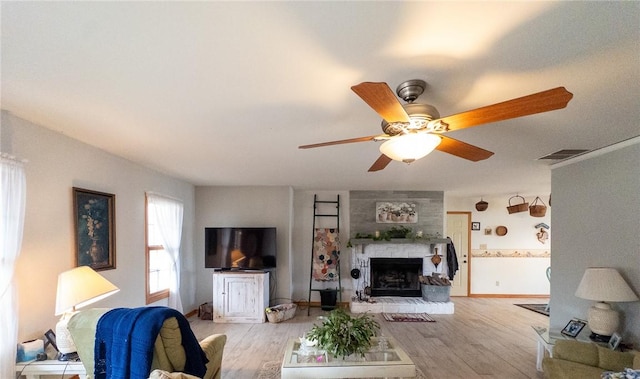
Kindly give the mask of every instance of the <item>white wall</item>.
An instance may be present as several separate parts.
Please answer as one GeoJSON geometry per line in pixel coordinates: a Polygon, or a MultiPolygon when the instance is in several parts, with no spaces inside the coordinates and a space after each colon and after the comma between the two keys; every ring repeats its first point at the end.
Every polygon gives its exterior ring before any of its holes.
{"type": "Polygon", "coordinates": [[[144,208],[145,190],[160,193],[184,200],[182,281],[181,292],[185,309],[195,309],[194,288],[195,282],[192,256],[194,189],[190,184],[168,177],[26,121],[2,111],[1,138],[0,150],[28,160],[25,166],[27,189],[25,224],[22,247],[16,270],[19,300],[19,340],[42,337],[43,332],[55,327],[58,318],[54,314],[57,278],[58,274],[75,266],[72,209],[72,186],[115,194],[116,250],[116,269],[99,272],[120,288],[120,292],[96,304],[101,307],[132,307],[145,305],[144,279],[145,274],[144,223],[144,208]]]}
{"type": "MultiPolygon", "coordinates": [[[[311,191],[299,190],[294,192],[294,218],[292,234],[292,299],[297,300],[308,300],[309,280],[311,269],[311,261],[313,230],[313,213],[314,195],[318,195],[318,200],[336,201],[336,195],[340,195],[340,219],[341,265],[342,301],[349,301],[352,293],[350,271],[350,257],[351,249],[346,247],[350,233],[349,226],[350,222],[349,215],[349,191],[311,191]]],[[[326,220],[319,219],[317,227],[335,227],[333,219],[326,220]],[[332,224],[324,224],[330,222],[332,224]]],[[[315,291],[312,295],[312,301],[320,301],[319,294],[315,291]]],[[[327,287],[336,288],[337,284],[333,282],[326,282],[327,287]]],[[[319,288],[321,284],[317,283],[313,288],[319,288]]]]}
{"type": "Polygon", "coordinates": [[[197,206],[195,214],[194,255],[196,263],[197,281],[195,297],[200,304],[212,300],[213,292],[213,269],[204,268],[204,227],[270,227],[275,226],[277,230],[277,267],[275,276],[270,276],[271,285],[276,285],[271,297],[272,303],[280,303],[286,300],[291,302],[291,274],[290,251],[292,208],[292,191],[290,187],[195,187],[195,202],[197,206]]]}
{"type": "MultiPolygon", "coordinates": [[[[553,212],[552,223],[562,226],[554,230],[554,251],[552,255],[551,306],[550,327],[560,329],[573,317],[586,318],[591,301],[578,298],[574,295],[586,267],[613,267],[619,270],[636,294],[640,296],[640,164],[640,136],[630,141],[580,157],[552,167],[553,212]]],[[[612,304],[614,308],[623,311],[624,323],[621,329],[623,340],[631,342],[637,346],[640,342],[640,302],[612,304]]]]}
{"type": "MultiPolygon", "coordinates": [[[[471,232],[471,253],[470,268],[471,272],[470,295],[548,295],[551,290],[545,272],[550,263],[551,244],[553,227],[550,222],[552,207],[548,207],[544,217],[533,217],[526,212],[508,214],[507,208],[511,195],[483,197],[483,200],[489,203],[487,210],[480,212],[475,209],[475,205],[481,198],[467,198],[447,197],[445,202],[447,211],[471,211],[471,222],[480,222],[480,230],[471,232]],[[535,226],[540,223],[545,223],[550,226],[549,234],[550,238],[543,244],[537,239],[535,226]],[[498,236],[495,232],[496,226],[506,226],[508,231],[505,236],[498,236]],[[491,235],[485,235],[485,228],[491,228],[491,235]],[[521,257],[529,254],[535,257],[521,257]],[[509,257],[518,254],[520,257],[509,257]],[[496,257],[499,253],[503,257],[496,257]]],[[[521,194],[529,204],[538,196],[547,204],[549,194],[521,194]]]]}
{"type": "MultiPolygon", "coordinates": [[[[313,198],[316,193],[321,200],[334,200],[340,195],[341,208],[340,226],[342,239],[341,260],[341,275],[347,280],[349,269],[349,259],[350,249],[346,248],[349,234],[349,191],[294,191],[288,187],[196,187],[195,193],[196,211],[194,247],[197,271],[196,300],[201,303],[212,300],[212,279],[213,269],[204,269],[204,228],[218,226],[276,226],[278,230],[277,288],[271,300],[272,304],[290,301],[306,301],[308,297],[313,221],[313,198]]],[[[351,297],[350,280],[343,281],[343,302],[351,297]]],[[[314,293],[311,301],[319,301],[318,293],[314,293]]],[[[318,227],[333,226],[322,224],[321,220],[318,227]]]]}

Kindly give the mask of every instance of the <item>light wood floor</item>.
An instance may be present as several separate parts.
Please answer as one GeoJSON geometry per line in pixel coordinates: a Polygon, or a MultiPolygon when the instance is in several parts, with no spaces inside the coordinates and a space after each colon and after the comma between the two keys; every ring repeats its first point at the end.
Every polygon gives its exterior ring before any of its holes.
{"type": "MultiPolygon", "coordinates": [[[[548,325],[548,317],[513,305],[517,303],[545,303],[545,299],[533,298],[468,298],[454,297],[455,315],[431,315],[437,322],[387,322],[379,314],[375,315],[383,334],[394,336],[427,378],[542,378],[542,374],[537,372],[535,367],[536,351],[536,337],[531,325],[548,325]]],[[[299,308],[293,319],[281,323],[247,324],[224,324],[201,320],[193,317],[189,320],[198,340],[215,333],[226,334],[228,339],[224,350],[222,372],[222,379],[243,379],[256,377],[264,362],[283,359],[286,340],[301,336],[311,328],[317,317],[325,312],[318,308],[311,308],[311,316],[307,316],[307,310],[299,308]]]]}

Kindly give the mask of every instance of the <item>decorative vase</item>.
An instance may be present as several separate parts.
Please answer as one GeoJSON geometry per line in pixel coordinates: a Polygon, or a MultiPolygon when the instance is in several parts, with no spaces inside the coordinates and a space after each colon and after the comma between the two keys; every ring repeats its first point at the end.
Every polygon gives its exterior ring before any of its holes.
{"type": "Polygon", "coordinates": [[[89,249],[89,254],[93,263],[97,263],[103,260],[103,250],[101,246],[97,244],[98,240],[94,238],[93,240],[92,238],[92,244],[89,249]]]}

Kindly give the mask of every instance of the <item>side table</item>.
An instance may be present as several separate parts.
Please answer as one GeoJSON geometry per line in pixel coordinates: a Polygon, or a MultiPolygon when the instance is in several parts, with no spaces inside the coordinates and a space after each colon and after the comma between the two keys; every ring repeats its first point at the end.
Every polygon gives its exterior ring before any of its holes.
{"type": "Polygon", "coordinates": [[[47,375],[56,375],[62,378],[77,375],[82,379],[86,379],[86,373],[84,365],[79,361],[60,361],[53,359],[53,360],[21,362],[16,364],[15,367],[16,374],[22,375],[26,377],[26,379],[38,379],[42,376],[47,375]]]}
{"type": "Polygon", "coordinates": [[[537,337],[537,346],[536,367],[537,371],[542,372],[542,361],[546,350],[551,358],[553,351],[553,346],[556,342],[549,337],[549,332],[547,328],[536,326],[532,326],[536,333],[537,337]]]}
{"type": "Polygon", "coordinates": [[[570,339],[579,340],[585,342],[589,342],[590,340],[580,337],[580,335],[576,338],[569,337],[559,332],[550,332],[548,328],[539,326],[532,326],[532,327],[536,333],[537,339],[537,348],[536,367],[537,371],[542,371],[542,361],[545,355],[545,349],[551,358],[553,355],[553,348],[557,340],[562,339],[570,339]]]}

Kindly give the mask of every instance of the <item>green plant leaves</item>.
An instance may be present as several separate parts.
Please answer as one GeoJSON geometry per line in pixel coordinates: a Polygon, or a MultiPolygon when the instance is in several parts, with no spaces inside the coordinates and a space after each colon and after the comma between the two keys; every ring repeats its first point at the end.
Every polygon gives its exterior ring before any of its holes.
{"type": "Polygon", "coordinates": [[[318,346],[330,353],[335,357],[346,357],[353,354],[358,354],[362,357],[368,351],[371,346],[371,338],[375,336],[380,327],[378,323],[370,316],[365,314],[355,317],[350,316],[342,309],[339,308],[329,313],[321,325],[315,325],[307,334],[307,339],[318,340],[318,346]]]}

